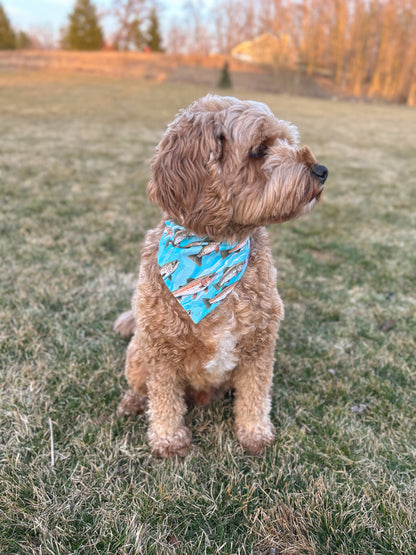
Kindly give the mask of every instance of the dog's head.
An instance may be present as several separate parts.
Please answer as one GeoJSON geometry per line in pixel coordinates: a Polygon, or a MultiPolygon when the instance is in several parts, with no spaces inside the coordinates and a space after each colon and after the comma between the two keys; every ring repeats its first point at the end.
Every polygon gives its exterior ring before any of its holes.
{"type": "Polygon", "coordinates": [[[149,199],[154,202],[173,220],[201,236],[207,235],[218,240],[247,235],[255,227],[271,223],[279,223],[303,214],[311,210],[320,197],[328,172],[325,166],[318,165],[309,147],[300,147],[297,128],[288,122],[277,119],[265,104],[251,101],[241,101],[235,98],[209,95],[196,101],[186,109],[181,111],[167,129],[156,151],[152,165],[152,175],[148,187],[149,199]]]}

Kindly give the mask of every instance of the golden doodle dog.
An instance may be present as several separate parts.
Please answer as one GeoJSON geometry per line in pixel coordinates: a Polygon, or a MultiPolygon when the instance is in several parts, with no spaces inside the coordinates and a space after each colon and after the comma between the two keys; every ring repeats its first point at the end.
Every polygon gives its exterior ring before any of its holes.
{"type": "Polygon", "coordinates": [[[152,164],[147,196],[163,210],[163,218],[158,227],[147,233],[142,251],[139,277],[132,304],[134,310],[120,316],[114,328],[125,336],[133,334],[127,353],[126,375],[130,388],[119,405],[119,414],[130,415],[147,410],[149,421],[148,437],[153,454],[164,457],[187,454],[191,444],[191,434],[183,419],[190,399],[202,405],[230,388],[234,391],[235,434],[242,447],[250,453],[258,456],[274,439],[274,428],[270,419],[272,378],[275,346],[279,325],[284,313],[283,304],[276,288],[276,272],[265,225],[284,222],[309,212],[320,198],[328,172],[326,167],[318,164],[308,147],[299,145],[298,129],[288,122],[277,119],[265,104],[228,97],[208,95],[181,111],[167,129],[157,149],[152,164]]]}

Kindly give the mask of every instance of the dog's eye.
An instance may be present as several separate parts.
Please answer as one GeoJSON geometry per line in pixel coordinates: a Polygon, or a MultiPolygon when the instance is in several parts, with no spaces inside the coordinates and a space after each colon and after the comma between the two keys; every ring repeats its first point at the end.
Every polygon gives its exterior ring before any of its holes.
{"type": "Polygon", "coordinates": [[[267,145],[263,144],[258,147],[255,147],[250,150],[249,156],[252,158],[257,159],[265,157],[267,153],[268,148],[267,145]]]}

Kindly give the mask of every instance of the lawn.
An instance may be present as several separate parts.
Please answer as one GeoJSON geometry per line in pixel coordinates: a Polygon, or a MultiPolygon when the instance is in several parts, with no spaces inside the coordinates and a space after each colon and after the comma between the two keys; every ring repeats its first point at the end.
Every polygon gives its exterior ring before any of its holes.
{"type": "Polygon", "coordinates": [[[0,553],[5,554],[270,554],[412,554],[416,549],[416,109],[232,91],[237,96],[266,101],[278,116],[298,124],[302,139],[331,171],[323,200],[309,217],[270,228],[279,276],[278,288],[287,308],[276,353],[272,419],[276,427],[276,443],[259,459],[243,453],[232,432],[232,397],[205,408],[192,408],[187,416],[195,444],[185,459],[157,460],[149,454],[145,417],[123,421],[116,416],[116,407],[127,385],[122,372],[126,343],[111,330],[115,317],[129,306],[139,264],[140,244],[147,229],[157,223],[160,212],[145,199],[149,159],[164,129],[179,108],[209,91],[203,87],[104,77],[8,73],[0,75],[0,369],[0,553]],[[53,433],[53,462],[50,427],[53,433]]]}

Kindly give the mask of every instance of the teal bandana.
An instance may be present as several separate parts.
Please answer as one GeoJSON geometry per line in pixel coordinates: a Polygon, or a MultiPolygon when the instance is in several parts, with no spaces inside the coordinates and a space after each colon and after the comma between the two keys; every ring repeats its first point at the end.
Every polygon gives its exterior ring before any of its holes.
{"type": "Polygon", "coordinates": [[[215,242],[206,237],[202,238],[194,235],[183,227],[170,220],[165,222],[165,227],[159,244],[158,261],[162,277],[168,288],[196,324],[214,309],[231,292],[246,270],[250,251],[250,239],[230,244],[223,242],[215,242]]]}

